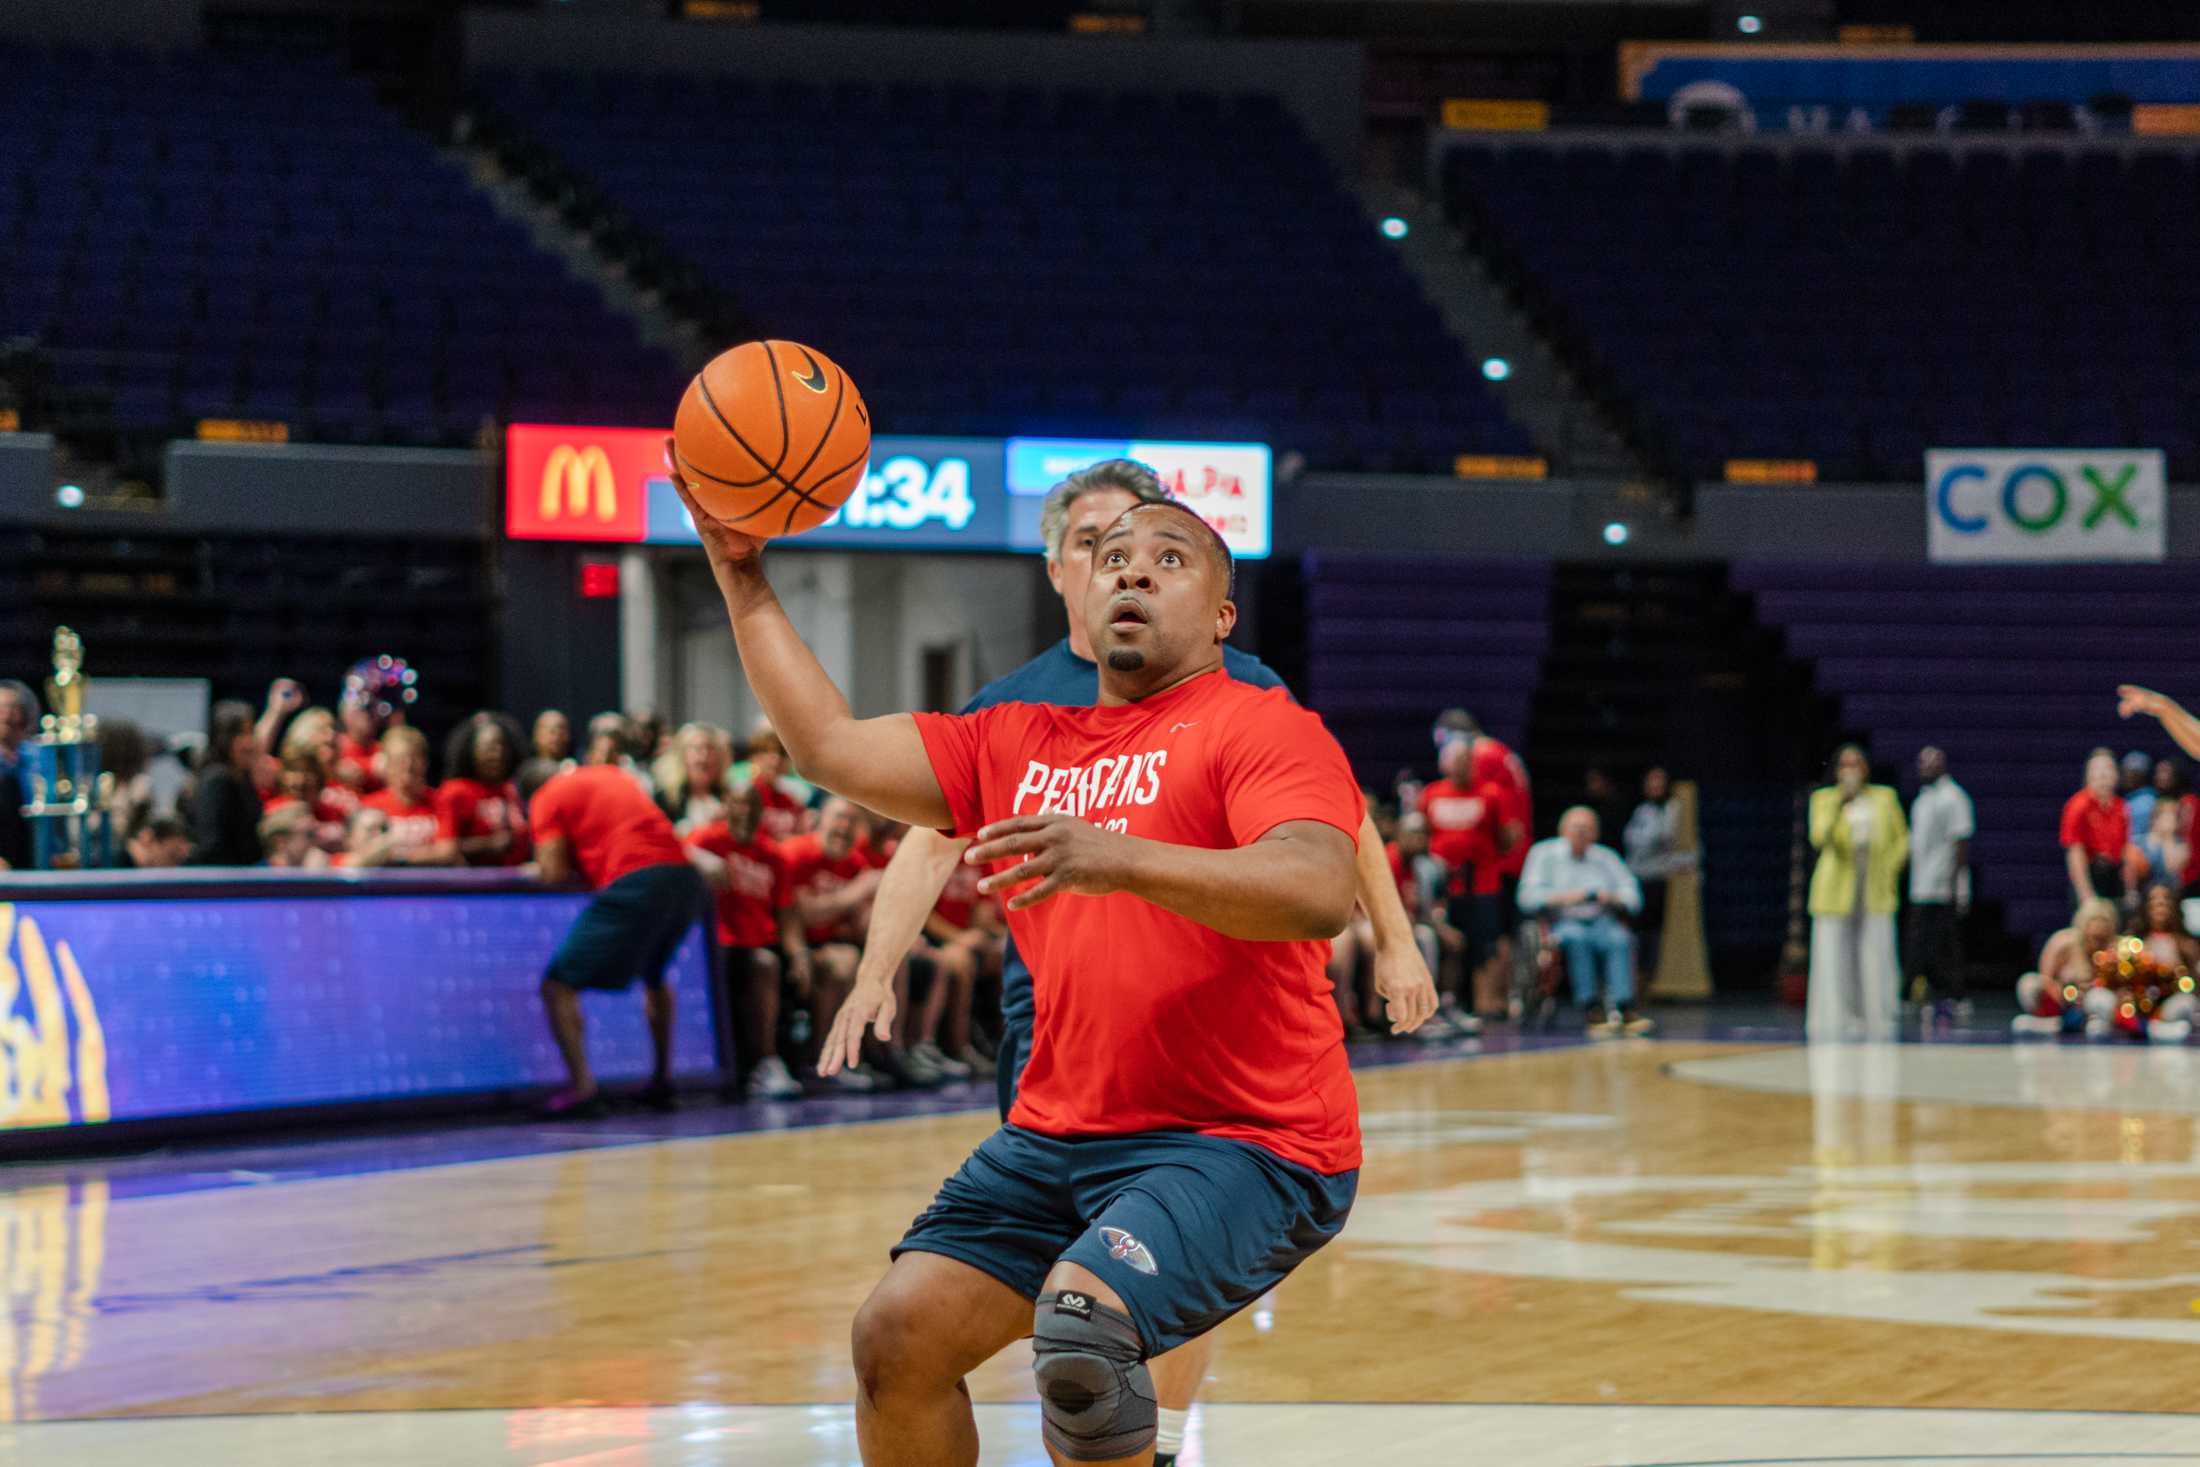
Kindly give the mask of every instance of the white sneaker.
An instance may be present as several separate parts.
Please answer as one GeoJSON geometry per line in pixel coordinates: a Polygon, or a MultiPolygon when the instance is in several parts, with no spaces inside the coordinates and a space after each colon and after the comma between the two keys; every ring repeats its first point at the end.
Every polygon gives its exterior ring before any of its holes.
{"type": "Polygon", "coordinates": [[[911,1054],[940,1075],[956,1081],[965,1081],[971,1078],[973,1072],[970,1066],[962,1061],[949,1056],[930,1041],[912,1047],[911,1054]]]}
{"type": "Polygon", "coordinates": [[[2150,1041],[2168,1044],[2183,1043],[2189,1036],[2192,1030],[2192,1022],[2188,1020],[2167,1021],[2153,1020],[2148,1025],[2147,1036],[2150,1041]]]}
{"type": "Polygon", "coordinates": [[[851,1068],[845,1068],[826,1080],[826,1085],[837,1091],[852,1094],[869,1094],[878,1088],[876,1077],[864,1065],[851,1068]]]}
{"type": "Polygon", "coordinates": [[[2013,1033],[2021,1035],[2053,1036],[2061,1033],[2062,1021],[2058,1018],[2027,1014],[2019,1014],[2012,1019],[2011,1026],[2013,1033]]]}
{"type": "Polygon", "coordinates": [[[981,1080],[994,1078],[997,1072],[997,1067],[994,1061],[973,1047],[966,1047],[958,1057],[961,1063],[968,1067],[973,1077],[981,1080]]]}
{"type": "Polygon", "coordinates": [[[1441,1003],[1437,1016],[1445,1021],[1458,1036],[1469,1036],[1480,1034],[1483,1029],[1483,1020],[1468,1011],[1453,1000],[1441,1003]]]}
{"type": "Polygon", "coordinates": [[[748,1098],[758,1100],[784,1100],[798,1098],[803,1094],[802,1086],[791,1073],[781,1058],[775,1054],[764,1058],[752,1072],[748,1085],[748,1098]]]}

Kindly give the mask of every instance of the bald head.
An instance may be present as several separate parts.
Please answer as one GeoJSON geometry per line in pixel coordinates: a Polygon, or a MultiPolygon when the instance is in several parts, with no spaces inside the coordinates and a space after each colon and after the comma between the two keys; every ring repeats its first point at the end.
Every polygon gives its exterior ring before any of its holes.
{"type": "Polygon", "coordinates": [[[1565,811],[1560,819],[1559,832],[1577,858],[1583,855],[1597,840],[1600,832],[1598,815],[1589,806],[1574,806],[1565,811]]]}

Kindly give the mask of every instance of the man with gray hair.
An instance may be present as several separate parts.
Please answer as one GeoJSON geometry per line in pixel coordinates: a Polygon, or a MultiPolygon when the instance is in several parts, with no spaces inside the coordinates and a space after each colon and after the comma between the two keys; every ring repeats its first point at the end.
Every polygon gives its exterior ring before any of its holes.
{"type": "MultiPolygon", "coordinates": [[[[1155,471],[1131,459],[1101,461],[1066,477],[1049,492],[1039,516],[1050,584],[1071,611],[1067,637],[1026,664],[981,689],[962,711],[967,715],[994,704],[1018,703],[1090,708],[1099,702],[1099,671],[1081,609],[1094,572],[1096,543],[1108,527],[1134,505],[1171,500],[1155,471]]],[[[835,1023],[835,1037],[870,1023],[881,1038],[890,1033],[894,1014],[893,978],[970,841],[913,826],[896,849],[874,898],[868,938],[854,988],[835,1023]]],[[[1412,1032],[1428,1019],[1437,1005],[1434,986],[1389,868],[1383,843],[1368,820],[1360,830],[1357,860],[1358,890],[1375,930],[1374,980],[1396,1033],[1412,1032]]],[[[1201,1337],[1154,1359],[1152,1372],[1161,1415],[1156,1462],[1167,1467],[1181,1443],[1186,1415],[1212,1355],[1212,1337],[1201,1337]]],[[[1003,958],[1003,1030],[996,1072],[1000,1109],[1006,1120],[1028,1052],[1034,1014],[1032,971],[1010,945],[1003,958]]],[[[1283,687],[1282,680],[1256,657],[1223,644],[1223,670],[1230,678],[1261,688],[1283,687]]],[[[827,1041],[823,1068],[830,1072],[844,1045],[827,1041]]]]}
{"type": "Polygon", "coordinates": [[[1633,937],[1624,918],[1641,909],[1640,885],[1616,851],[1597,843],[1598,817],[1588,806],[1575,806],[1561,816],[1559,837],[1539,842],[1529,851],[1518,894],[1522,911],[1546,913],[1552,920],[1551,937],[1563,952],[1576,1001],[1586,1012],[1591,1037],[1642,1034],[1654,1025],[1633,1011],[1633,937]]]}

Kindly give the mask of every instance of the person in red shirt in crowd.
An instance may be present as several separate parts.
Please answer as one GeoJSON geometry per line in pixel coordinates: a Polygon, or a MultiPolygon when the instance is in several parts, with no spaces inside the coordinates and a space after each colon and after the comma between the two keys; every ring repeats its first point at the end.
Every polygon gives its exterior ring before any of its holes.
{"type": "Polygon", "coordinates": [[[521,757],[521,734],[516,722],[504,714],[483,711],[472,715],[455,729],[446,744],[445,779],[433,794],[438,840],[453,863],[480,866],[519,866],[533,854],[525,811],[514,779],[521,757]]]}
{"type": "Polygon", "coordinates": [[[729,1098],[776,1100],[799,1097],[803,1090],[775,1049],[783,966],[778,950],[783,926],[793,925],[785,855],[761,830],[762,804],[757,790],[747,787],[728,794],[722,818],[699,826],[686,835],[688,845],[711,859],[697,861],[715,894],[726,1010],[734,1015],[735,1064],[729,1098]]]}
{"type": "MultiPolygon", "coordinates": [[[[343,850],[350,818],[355,808],[331,796],[326,786],[320,761],[312,752],[299,752],[282,760],[275,795],[264,803],[263,813],[271,813],[295,806],[306,813],[310,821],[308,829],[312,844],[325,854],[343,850]]],[[[285,821],[285,832],[294,830],[294,822],[285,821]]]]}
{"type": "Polygon", "coordinates": [[[1507,952],[1502,896],[1502,855],[1499,843],[1505,824],[1506,793],[1498,784],[1475,780],[1474,744],[1463,737],[1447,743],[1440,757],[1441,778],[1422,789],[1419,807],[1429,826],[1429,851],[1443,862],[1450,874],[1445,895],[1449,923],[1465,936],[1464,970],[1472,984],[1474,1008],[1483,1014],[1504,1013],[1503,962],[1507,952]]]}
{"type": "Polygon", "coordinates": [[[2067,800],[2061,815],[2059,839],[2064,851],[2075,903],[2080,904],[2098,897],[2114,902],[2120,900],[2124,891],[2122,864],[2130,837],[2128,810],[2118,793],[2119,769],[2114,756],[2105,751],[2096,751],[2087,761],[2085,786],[2067,800]]]}
{"type": "Polygon", "coordinates": [[[584,989],[622,991],[641,979],[653,1055],[652,1077],[638,1098],[653,1108],[668,1110],[674,1106],[670,1064],[674,998],[665,976],[684,938],[702,921],[710,935],[711,902],[705,880],[662,811],[632,778],[615,764],[585,766],[553,777],[537,792],[530,811],[539,876],[552,886],[578,881],[594,893],[547,966],[541,989],[550,1028],[569,1071],[570,1085],[553,1095],[543,1108],[550,1117],[601,1113],[603,1105],[588,1059],[579,993],[584,989]]]}
{"type": "Polygon", "coordinates": [[[1494,938],[1474,977],[1478,1008],[1503,1003],[1503,976],[1509,971],[1513,955],[1513,933],[1519,922],[1517,890],[1532,843],[1532,790],[1526,766],[1509,745],[1485,732],[1470,711],[1453,707],[1440,716],[1437,728],[1439,746],[1463,737],[1472,745],[1471,784],[1498,790],[1498,815],[1493,834],[1499,865],[1498,901],[1490,915],[1494,920],[1494,938]]]}
{"type": "Polygon", "coordinates": [[[378,818],[353,818],[346,865],[449,865],[456,857],[442,846],[433,788],[427,782],[429,752],[426,736],[408,725],[394,725],[383,736],[378,757],[386,780],[383,788],[363,798],[361,810],[378,818]]]}
{"type": "MultiPolygon", "coordinates": [[[[778,842],[786,863],[791,905],[799,920],[789,925],[788,966],[796,993],[807,998],[812,1021],[812,1050],[817,1049],[853,984],[867,928],[870,902],[881,876],[863,849],[864,817],[857,807],[845,799],[834,799],[822,806],[817,830],[778,842]]],[[[869,1066],[853,1067],[833,1077],[834,1088],[864,1094],[881,1086],[881,1076],[869,1066]]],[[[762,805],[765,832],[769,835],[771,805],[767,785],[752,781],[762,805]]],[[[896,981],[906,991],[906,970],[896,981]]]]}
{"type": "Polygon", "coordinates": [[[386,655],[361,660],[347,670],[338,709],[341,731],[336,750],[336,780],[363,797],[380,789],[383,783],[378,758],[381,737],[390,728],[405,723],[405,706],[416,698],[415,673],[402,660],[386,655]]]}
{"type": "Polygon", "coordinates": [[[746,750],[749,765],[748,780],[762,791],[765,809],[764,830],[772,839],[783,842],[812,828],[812,817],[804,792],[790,779],[791,767],[784,745],[768,721],[761,721],[752,732],[746,750]]]}
{"type": "Polygon", "coordinates": [[[675,738],[675,758],[668,761],[664,777],[657,779],[657,800],[683,837],[703,826],[722,820],[735,790],[730,775],[732,756],[730,736],[725,730],[701,721],[683,724],[675,738]]]}
{"type": "Polygon", "coordinates": [[[1004,926],[997,905],[978,891],[979,874],[966,864],[957,864],[943,889],[911,955],[932,968],[932,979],[915,1023],[915,1041],[909,1051],[914,1062],[955,1080],[993,1076],[993,1066],[973,1047],[971,1031],[974,995],[980,979],[1000,977],[1004,926]]]}
{"type": "Polygon", "coordinates": [[[339,820],[347,820],[358,807],[359,794],[337,780],[337,722],[334,714],[324,707],[310,707],[299,713],[283,732],[273,776],[273,794],[280,794],[282,769],[309,760],[317,766],[320,776],[318,799],[339,820]]]}
{"type": "MultiPolygon", "coordinates": [[[[1229,549],[1195,512],[1170,502],[1135,505],[1102,535],[1083,608],[1100,661],[1100,702],[1090,709],[1001,702],[969,715],[913,714],[858,720],[781,609],[759,562],[763,543],[720,524],[692,500],[675,453],[672,464],[728,607],[743,670],[801,768],[821,784],[892,816],[975,839],[964,860],[987,871],[980,891],[1008,893],[1009,926],[1036,971],[1033,1047],[1010,1115],[911,1226],[854,1325],[858,1440],[867,1464],[976,1460],[978,1440],[963,1377],[1001,1349],[1031,1335],[1045,1437],[1056,1461],[1150,1462],[1159,1423],[1148,1359],[1204,1333],[1263,1295],[1344,1226],[1360,1165],[1357,1105],[1324,959],[1356,900],[1355,840],[1364,816],[1358,786],[1335,738],[1281,689],[1255,690],[1224,675],[1220,650],[1234,623],[1229,549]]],[[[851,1061],[887,997],[870,984],[836,1018],[825,1068],[851,1061]]],[[[1415,1028],[1436,1006],[1428,986],[1402,996],[1396,1018],[1415,1028]]]]}

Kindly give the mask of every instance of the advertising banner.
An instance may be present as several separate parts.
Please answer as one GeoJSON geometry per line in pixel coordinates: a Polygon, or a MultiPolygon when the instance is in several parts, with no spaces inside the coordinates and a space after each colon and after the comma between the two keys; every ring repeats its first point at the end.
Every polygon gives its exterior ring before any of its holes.
{"type": "MultiPolygon", "coordinates": [[[[1067,474],[1108,458],[1129,457],[1153,466],[1173,495],[1199,511],[1242,559],[1265,558],[1271,551],[1272,452],[1265,444],[1053,439],[978,439],[882,436],[875,438],[865,478],[835,515],[794,542],[807,547],[1010,552],[1039,550],[1039,506],[1046,491],[1067,474]]],[[[506,532],[513,539],[666,544],[696,544],[697,536],[663,462],[664,430],[513,423],[506,431],[506,532]]]]}
{"type": "MultiPolygon", "coordinates": [[[[502,894],[21,901],[0,907],[0,1131],[537,1086],[561,1082],[566,1074],[542,1015],[540,975],[586,897],[577,894],[502,894]]],[[[700,934],[689,935],[669,976],[677,997],[674,1057],[681,1073],[710,1073],[716,1066],[709,988],[700,934]]],[[[606,1078],[647,1075],[650,1051],[638,994],[585,994],[590,1056],[606,1078]]]]}
{"type": "Polygon", "coordinates": [[[2017,450],[1933,449],[1925,457],[1929,559],[1942,562],[2071,561],[2160,561],[2165,555],[2166,507],[2164,455],[2158,450],[2017,450]]]}

